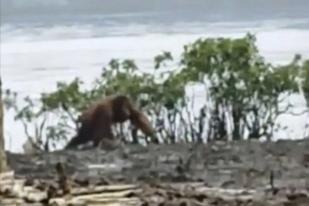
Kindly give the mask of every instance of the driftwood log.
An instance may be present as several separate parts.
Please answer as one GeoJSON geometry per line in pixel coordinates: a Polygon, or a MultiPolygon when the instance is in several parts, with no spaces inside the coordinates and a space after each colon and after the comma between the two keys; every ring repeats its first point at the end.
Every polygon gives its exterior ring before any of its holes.
{"type": "Polygon", "coordinates": [[[64,192],[61,184],[52,184],[55,182],[47,182],[47,187],[43,191],[34,185],[30,186],[25,186],[26,180],[14,179],[13,172],[0,174],[0,206],[21,206],[28,205],[37,206],[44,205],[63,206],[67,205],[86,206],[104,205],[108,206],[153,205],[175,205],[184,206],[188,205],[223,206],[233,205],[246,206],[261,206],[259,205],[280,206],[292,205],[299,206],[305,206],[309,205],[309,193],[305,190],[293,190],[286,188],[278,188],[278,192],[274,195],[270,187],[263,190],[245,189],[227,189],[208,187],[203,183],[160,183],[129,185],[113,185],[99,186],[89,185],[86,187],[81,187],[76,184],[68,191],[64,192]],[[50,195],[50,188],[53,188],[53,195],[50,195]]]}

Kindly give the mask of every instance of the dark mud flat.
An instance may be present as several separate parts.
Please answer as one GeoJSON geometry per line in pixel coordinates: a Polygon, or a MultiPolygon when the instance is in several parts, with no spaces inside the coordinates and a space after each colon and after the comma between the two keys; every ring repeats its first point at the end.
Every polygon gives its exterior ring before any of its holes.
{"type": "Polygon", "coordinates": [[[111,183],[133,184],[141,182],[202,182],[212,187],[233,188],[264,188],[270,185],[270,179],[273,179],[274,186],[281,187],[286,187],[309,188],[309,140],[288,141],[287,140],[267,143],[262,143],[251,141],[225,143],[221,142],[201,145],[187,145],[183,144],[171,145],[150,145],[146,147],[138,145],[127,145],[110,150],[59,151],[47,154],[25,155],[8,153],[8,161],[11,168],[17,177],[24,178],[30,177],[48,179],[55,175],[54,166],[57,162],[61,162],[65,164],[67,173],[74,178],[79,179],[89,179],[92,181],[105,181],[111,183]]]}
{"type": "Polygon", "coordinates": [[[16,179],[49,181],[56,178],[55,165],[60,162],[65,166],[66,172],[78,185],[74,190],[86,189],[93,186],[100,187],[107,185],[106,187],[123,187],[120,185],[133,185],[135,189],[126,192],[122,189],[114,194],[104,192],[94,195],[79,197],[75,194],[75,199],[86,201],[85,205],[91,205],[97,202],[112,198],[119,203],[113,205],[126,205],[130,202],[134,205],[215,205],[219,206],[226,205],[249,205],[253,206],[268,205],[275,206],[309,205],[309,140],[300,140],[296,141],[281,141],[266,143],[260,143],[255,141],[233,142],[228,143],[218,142],[205,145],[186,145],[182,144],[172,145],[150,145],[146,147],[138,145],[127,145],[108,150],[59,151],[46,154],[26,155],[8,153],[8,162],[15,175],[16,179]]]}

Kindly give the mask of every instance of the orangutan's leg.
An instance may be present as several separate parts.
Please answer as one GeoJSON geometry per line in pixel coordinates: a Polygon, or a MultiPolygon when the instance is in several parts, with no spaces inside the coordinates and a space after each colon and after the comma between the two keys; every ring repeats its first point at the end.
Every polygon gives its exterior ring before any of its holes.
{"type": "Polygon", "coordinates": [[[94,124],[93,131],[93,146],[95,147],[99,147],[104,140],[113,140],[114,138],[114,136],[112,130],[112,118],[110,114],[111,114],[108,110],[104,108],[100,108],[96,113],[96,115],[93,120],[93,126],[94,124]]]}
{"type": "Polygon", "coordinates": [[[66,144],[65,149],[74,149],[78,147],[80,145],[85,144],[91,140],[92,136],[92,131],[89,127],[87,123],[88,122],[84,122],[79,129],[77,135],[71,139],[67,145],[66,144]]]}

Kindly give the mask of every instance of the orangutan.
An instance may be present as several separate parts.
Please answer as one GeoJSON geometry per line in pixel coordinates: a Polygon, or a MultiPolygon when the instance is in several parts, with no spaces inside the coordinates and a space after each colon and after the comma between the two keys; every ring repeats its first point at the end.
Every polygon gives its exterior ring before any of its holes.
{"type": "Polygon", "coordinates": [[[96,102],[83,112],[80,117],[79,120],[81,124],[76,136],[72,138],[66,146],[65,149],[75,148],[80,145],[92,141],[94,147],[98,147],[102,141],[102,140],[107,139],[111,140],[115,138],[112,131],[112,125],[116,123],[122,123],[128,120],[138,129],[140,129],[146,136],[150,136],[152,138],[152,142],[158,143],[158,139],[155,137],[155,133],[153,128],[150,122],[144,113],[137,109],[127,96],[118,95],[116,96],[109,96],[96,102]]]}

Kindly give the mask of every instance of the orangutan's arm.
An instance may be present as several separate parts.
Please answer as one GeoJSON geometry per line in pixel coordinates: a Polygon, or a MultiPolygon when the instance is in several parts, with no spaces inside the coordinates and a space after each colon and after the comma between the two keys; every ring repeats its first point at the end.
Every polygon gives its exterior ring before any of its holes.
{"type": "Polygon", "coordinates": [[[157,143],[159,143],[157,138],[155,134],[155,131],[150,122],[144,113],[134,108],[132,109],[131,110],[131,117],[130,119],[132,123],[135,127],[139,129],[146,135],[151,137],[152,138],[152,142],[157,143]]]}

